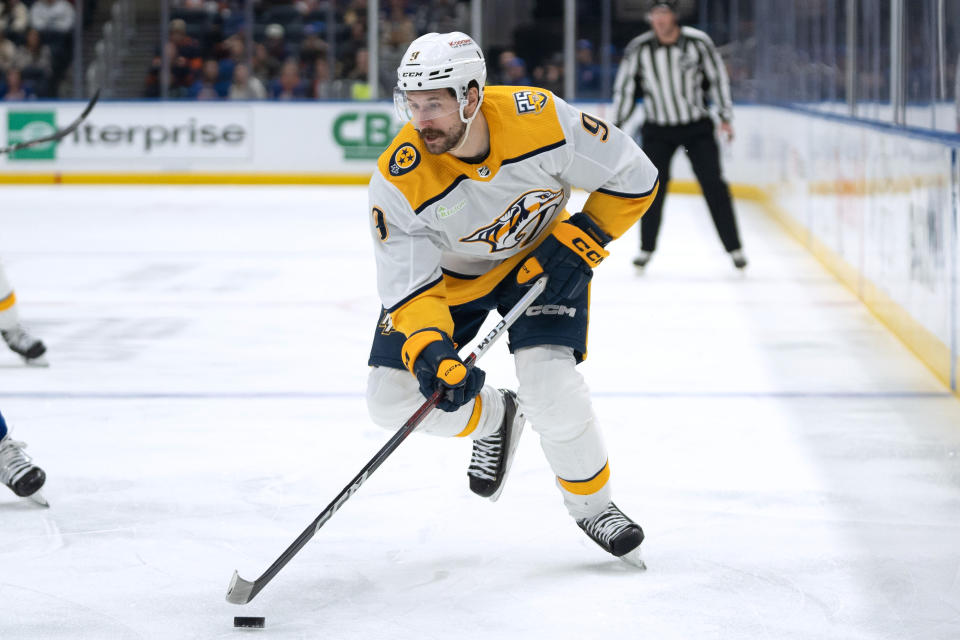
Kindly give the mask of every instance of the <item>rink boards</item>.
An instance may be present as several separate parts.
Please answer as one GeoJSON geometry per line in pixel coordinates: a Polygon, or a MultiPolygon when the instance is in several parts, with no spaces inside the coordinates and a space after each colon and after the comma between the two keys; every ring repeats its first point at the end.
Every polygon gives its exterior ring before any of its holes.
{"type": "MultiPolygon", "coordinates": [[[[956,393],[960,312],[958,290],[958,136],[900,130],[808,110],[744,105],[737,109],[737,139],[724,149],[726,171],[736,196],[759,202],[809,248],[956,393]]],[[[365,184],[379,154],[400,127],[387,103],[326,102],[322,103],[195,103],[103,102],[78,131],[61,142],[0,159],[0,184],[147,184],[365,184]]],[[[0,106],[0,117],[9,143],[38,136],[68,122],[80,112],[84,103],[34,103],[0,106]]],[[[673,190],[697,191],[687,161],[675,159],[673,190]]],[[[602,118],[608,114],[609,104],[583,103],[580,107],[602,118]]]]}

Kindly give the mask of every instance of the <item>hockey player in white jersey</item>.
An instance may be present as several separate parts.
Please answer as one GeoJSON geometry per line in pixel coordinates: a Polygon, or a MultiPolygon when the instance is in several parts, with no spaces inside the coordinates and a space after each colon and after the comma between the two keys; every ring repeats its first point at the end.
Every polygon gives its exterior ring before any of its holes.
{"type": "Polygon", "coordinates": [[[44,356],[46,348],[42,341],[31,335],[21,326],[18,312],[16,295],[5,274],[2,263],[0,263],[0,335],[11,350],[21,356],[27,364],[38,366],[48,366],[44,356]]]}
{"type": "Polygon", "coordinates": [[[399,68],[395,102],[401,116],[410,119],[380,158],[369,188],[369,220],[375,248],[382,311],[371,351],[367,398],[371,418],[385,428],[397,428],[438,388],[445,397],[419,427],[430,434],[472,438],[473,452],[468,471],[470,490],[496,501],[502,490],[526,418],[537,432],[569,513],[586,533],[608,552],[639,566],[643,530],[612,503],[608,459],[587,386],[574,366],[585,358],[589,307],[588,284],[594,268],[609,254],[603,246],[629,229],[649,207],[657,192],[657,171],[636,144],[617,128],[564,102],[548,91],[533,87],[485,87],[486,71],[482,51],[468,35],[457,32],[421,36],[410,45],[399,68]],[[486,385],[483,370],[464,366],[455,349],[473,338],[491,309],[508,310],[538,274],[549,275],[547,290],[508,331],[519,384],[517,394],[486,385]],[[569,215],[564,209],[573,186],[592,192],[582,211],[569,215]]]}
{"type": "Polygon", "coordinates": [[[19,497],[27,497],[44,506],[50,506],[39,492],[46,480],[45,472],[33,463],[30,457],[24,453],[25,443],[13,440],[9,433],[4,417],[0,413],[0,481],[7,486],[19,497]]]}

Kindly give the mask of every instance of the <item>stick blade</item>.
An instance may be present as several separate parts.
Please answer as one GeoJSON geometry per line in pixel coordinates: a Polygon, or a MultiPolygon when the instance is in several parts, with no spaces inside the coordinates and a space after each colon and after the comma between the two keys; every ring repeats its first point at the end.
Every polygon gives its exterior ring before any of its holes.
{"type": "Polygon", "coordinates": [[[252,598],[254,583],[246,580],[239,576],[239,572],[235,570],[230,583],[226,596],[226,600],[233,604],[247,604],[252,598]]]}

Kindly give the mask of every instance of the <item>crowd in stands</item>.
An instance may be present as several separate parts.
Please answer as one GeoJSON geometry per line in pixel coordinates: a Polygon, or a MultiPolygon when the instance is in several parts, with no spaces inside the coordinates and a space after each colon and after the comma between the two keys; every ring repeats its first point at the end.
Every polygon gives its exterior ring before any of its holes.
{"type": "MultiPolygon", "coordinates": [[[[367,0],[333,0],[334,26],[329,25],[327,0],[261,0],[254,5],[253,50],[248,53],[243,3],[237,0],[173,0],[168,38],[163,50],[158,46],[146,79],[144,97],[160,97],[164,51],[169,64],[168,97],[201,100],[254,99],[294,100],[303,99],[362,99],[368,97],[367,0]]],[[[379,26],[379,96],[389,96],[396,83],[395,71],[409,43],[424,32],[470,31],[470,0],[381,0],[379,26]]],[[[490,84],[537,84],[563,95],[563,62],[557,38],[557,49],[529,65],[511,50],[495,51],[487,58],[490,84]]],[[[600,96],[601,78],[590,40],[580,40],[577,44],[578,94],[600,96]]]]}
{"type": "Polygon", "coordinates": [[[56,97],[58,84],[72,58],[73,34],[76,12],[73,4],[67,0],[0,0],[0,100],[25,100],[41,97],[56,97]]]}
{"type": "MultiPolygon", "coordinates": [[[[326,0],[262,0],[254,6],[253,50],[248,53],[243,3],[237,0],[173,0],[168,40],[165,45],[170,77],[167,95],[174,98],[213,99],[348,99],[368,97],[367,0],[334,0],[332,26],[326,0]]],[[[468,0],[388,0],[382,3],[380,30],[381,95],[388,95],[395,83],[389,67],[395,69],[406,46],[421,33],[467,29],[469,12],[468,0]]],[[[161,95],[161,72],[164,51],[158,47],[146,80],[144,95],[152,98],[161,95]]]]}

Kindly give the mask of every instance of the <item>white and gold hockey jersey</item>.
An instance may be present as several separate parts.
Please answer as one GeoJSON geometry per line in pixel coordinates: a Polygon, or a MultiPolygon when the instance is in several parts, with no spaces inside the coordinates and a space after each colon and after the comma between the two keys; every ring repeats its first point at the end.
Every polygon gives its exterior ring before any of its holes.
{"type": "Polygon", "coordinates": [[[380,158],[369,188],[371,229],[374,239],[380,297],[396,329],[407,335],[424,327],[438,327],[451,336],[454,330],[449,308],[485,296],[567,216],[564,208],[573,186],[592,192],[583,208],[608,235],[618,238],[642,216],[657,195],[657,170],[631,138],[615,127],[578,110],[544,89],[526,87],[486,86],[481,110],[489,126],[490,150],[485,160],[472,165],[448,153],[433,155],[425,149],[411,123],[407,123],[380,158]]]}

